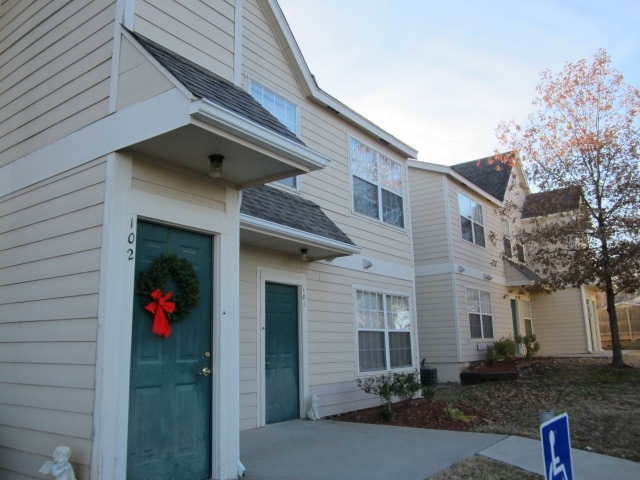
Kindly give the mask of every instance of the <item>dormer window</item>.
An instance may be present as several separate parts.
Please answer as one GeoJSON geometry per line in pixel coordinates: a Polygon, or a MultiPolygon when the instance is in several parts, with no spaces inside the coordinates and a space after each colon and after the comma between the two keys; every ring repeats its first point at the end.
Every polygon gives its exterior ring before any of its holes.
{"type": "MultiPolygon", "coordinates": [[[[291,103],[282,97],[276,94],[270,90],[252,81],[250,87],[250,92],[253,98],[257,101],[268,111],[273,115],[294,134],[298,135],[298,113],[297,106],[291,103]]],[[[295,189],[299,186],[298,177],[291,177],[286,179],[278,180],[277,182],[295,189]]]]}
{"type": "Polygon", "coordinates": [[[462,238],[481,247],[485,247],[484,229],[482,206],[462,193],[458,193],[460,216],[462,238]]]}

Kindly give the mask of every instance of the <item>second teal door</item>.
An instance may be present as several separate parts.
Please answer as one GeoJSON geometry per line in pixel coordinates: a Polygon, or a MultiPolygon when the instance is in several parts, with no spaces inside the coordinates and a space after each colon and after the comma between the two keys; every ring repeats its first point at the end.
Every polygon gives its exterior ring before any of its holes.
{"type": "Polygon", "coordinates": [[[273,423],[291,419],[299,418],[299,368],[298,345],[298,300],[297,287],[273,283],[265,283],[265,372],[266,404],[266,423],[273,423]]]}

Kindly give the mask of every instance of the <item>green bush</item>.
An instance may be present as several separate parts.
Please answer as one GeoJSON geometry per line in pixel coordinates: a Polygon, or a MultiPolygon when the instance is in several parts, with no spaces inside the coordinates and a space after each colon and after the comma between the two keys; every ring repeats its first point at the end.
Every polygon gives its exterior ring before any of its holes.
{"type": "Polygon", "coordinates": [[[421,387],[418,369],[410,373],[400,373],[394,374],[394,395],[402,399],[406,406],[409,406],[411,401],[415,396],[416,393],[420,391],[421,387]]]}
{"type": "Polygon", "coordinates": [[[489,364],[493,364],[498,360],[497,356],[496,351],[493,345],[489,345],[486,350],[485,357],[485,362],[489,364]]]}
{"type": "Polygon", "coordinates": [[[537,337],[533,334],[523,336],[521,335],[516,335],[515,340],[516,343],[522,345],[526,358],[530,358],[536,355],[540,348],[540,344],[537,340],[537,337]]]}
{"type": "Polygon", "coordinates": [[[485,356],[487,363],[491,364],[497,361],[511,361],[514,359],[516,351],[516,344],[514,340],[511,336],[504,337],[494,342],[493,346],[488,346],[485,356]]]}
{"type": "Polygon", "coordinates": [[[418,370],[410,373],[389,373],[385,375],[356,380],[357,385],[366,393],[378,396],[381,402],[380,418],[387,421],[392,420],[395,414],[392,405],[392,399],[394,396],[403,400],[407,406],[421,387],[418,370]]]}

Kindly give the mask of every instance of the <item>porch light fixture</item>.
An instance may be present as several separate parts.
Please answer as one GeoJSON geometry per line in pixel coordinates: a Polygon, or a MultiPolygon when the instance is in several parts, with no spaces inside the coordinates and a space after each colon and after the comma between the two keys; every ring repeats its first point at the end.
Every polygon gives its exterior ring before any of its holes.
{"type": "Polygon", "coordinates": [[[218,178],[222,176],[222,165],[224,158],[224,156],[218,154],[214,154],[209,156],[210,164],[210,168],[209,175],[214,178],[218,178]]]}
{"type": "Polygon", "coordinates": [[[303,261],[307,261],[308,259],[308,249],[304,248],[302,249],[300,249],[301,256],[301,260],[303,261]]]}

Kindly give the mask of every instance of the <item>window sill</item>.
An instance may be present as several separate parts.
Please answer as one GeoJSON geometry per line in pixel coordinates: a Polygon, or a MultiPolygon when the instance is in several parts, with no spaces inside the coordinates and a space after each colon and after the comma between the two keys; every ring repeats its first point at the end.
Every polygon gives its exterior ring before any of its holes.
{"type": "Polygon", "coordinates": [[[461,237],[461,240],[466,243],[472,245],[476,247],[481,248],[486,250],[486,244],[483,246],[476,244],[473,242],[467,240],[461,237]]]}
{"type": "MultiPolygon", "coordinates": [[[[276,181],[277,182],[272,182],[268,183],[268,185],[275,188],[285,192],[300,196],[302,195],[302,191],[300,187],[295,188],[287,185],[285,185],[276,181]]],[[[298,178],[298,182],[300,181],[298,178]]]]}
{"type": "Polygon", "coordinates": [[[351,210],[351,216],[360,219],[367,221],[375,225],[385,227],[395,231],[401,233],[408,235],[408,230],[406,227],[402,228],[393,225],[363,214],[351,210]]]}
{"type": "Polygon", "coordinates": [[[406,367],[397,369],[389,370],[385,370],[365,372],[360,372],[356,373],[356,378],[364,378],[376,376],[386,375],[390,373],[409,373],[415,371],[417,367],[414,366],[410,367],[406,367]]]}

